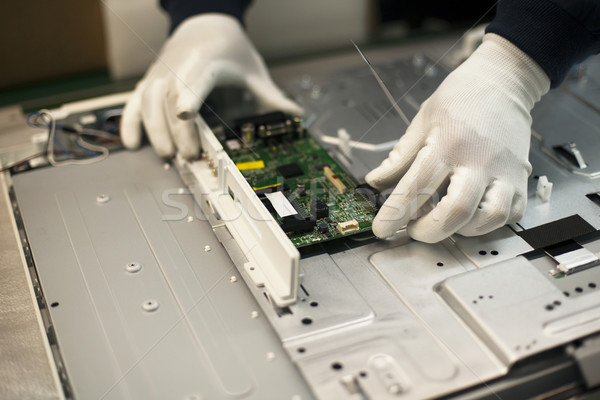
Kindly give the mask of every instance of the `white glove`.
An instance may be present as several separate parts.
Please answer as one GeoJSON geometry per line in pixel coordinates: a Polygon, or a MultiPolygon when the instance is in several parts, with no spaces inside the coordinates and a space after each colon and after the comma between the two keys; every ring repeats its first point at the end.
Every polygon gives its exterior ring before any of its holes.
{"type": "Polygon", "coordinates": [[[380,238],[389,237],[406,225],[408,234],[414,239],[431,243],[440,241],[457,232],[466,236],[480,235],[519,220],[525,211],[527,196],[527,178],[532,168],[528,160],[531,120],[530,112],[536,102],[549,90],[550,80],[544,71],[529,57],[506,39],[494,34],[486,34],[482,44],[463,64],[450,74],[421,108],[403,136],[380,166],[366,175],[366,182],[380,190],[397,185],[373,221],[373,232],[380,238]],[[410,220],[422,206],[431,199],[435,203],[436,191],[449,180],[449,185],[445,195],[433,209],[415,220],[410,220]]]}
{"type": "Polygon", "coordinates": [[[140,146],[142,136],[141,121],[157,154],[162,157],[171,157],[177,151],[186,158],[196,158],[199,153],[199,136],[193,120],[203,102],[214,87],[221,85],[236,85],[245,87],[252,92],[263,109],[280,110],[297,116],[303,112],[298,105],[285,97],[281,91],[272,81],[263,60],[236,19],[225,14],[204,14],[186,19],[173,33],[161,50],[157,59],[139,83],[124,109],[121,127],[121,139],[126,148],[133,149],[140,146]]]}

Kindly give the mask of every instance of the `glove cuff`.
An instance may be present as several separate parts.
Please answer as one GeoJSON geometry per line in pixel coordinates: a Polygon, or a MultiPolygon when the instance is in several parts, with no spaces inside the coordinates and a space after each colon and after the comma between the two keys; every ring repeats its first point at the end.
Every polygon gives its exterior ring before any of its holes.
{"type": "Polygon", "coordinates": [[[201,29],[203,34],[208,30],[219,33],[222,36],[234,31],[246,35],[241,24],[238,19],[230,15],[219,13],[205,13],[207,14],[196,15],[188,18],[177,27],[172,36],[187,36],[189,34],[193,36],[197,34],[198,29],[201,29]]]}
{"type": "Polygon", "coordinates": [[[483,37],[483,42],[465,64],[471,61],[475,63],[473,72],[479,74],[486,74],[485,79],[494,80],[500,89],[506,91],[522,100],[529,110],[550,88],[550,79],[546,73],[534,60],[505,38],[493,33],[488,33],[483,37]]]}

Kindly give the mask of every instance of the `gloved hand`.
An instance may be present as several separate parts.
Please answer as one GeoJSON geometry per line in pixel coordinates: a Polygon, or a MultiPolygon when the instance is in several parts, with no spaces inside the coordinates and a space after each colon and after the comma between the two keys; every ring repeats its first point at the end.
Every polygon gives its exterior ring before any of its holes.
{"type": "Polygon", "coordinates": [[[536,102],[549,90],[550,80],[544,71],[529,57],[506,39],[494,34],[486,34],[481,46],[460,66],[448,76],[421,108],[407,130],[381,165],[366,175],[366,182],[380,190],[397,185],[373,221],[373,232],[380,238],[389,237],[406,225],[408,234],[416,240],[433,243],[444,239],[456,232],[466,236],[480,235],[520,219],[525,211],[527,196],[527,178],[532,168],[528,160],[531,120],[530,112],[536,102]],[[437,189],[450,179],[445,196],[430,211],[411,221],[416,212],[431,199],[435,202],[437,189]]]}
{"type": "Polygon", "coordinates": [[[265,109],[280,110],[297,116],[303,112],[298,105],[285,97],[271,79],[263,60],[248,38],[240,24],[235,18],[222,14],[204,14],[187,19],[173,33],[161,50],[157,59],[139,83],[124,109],[121,126],[121,139],[126,148],[134,149],[140,146],[142,134],[140,122],[143,123],[152,145],[160,157],[171,157],[177,151],[187,159],[197,158],[199,151],[199,136],[193,120],[203,102],[214,87],[221,85],[236,85],[245,87],[254,94],[260,106],[265,109]]]}

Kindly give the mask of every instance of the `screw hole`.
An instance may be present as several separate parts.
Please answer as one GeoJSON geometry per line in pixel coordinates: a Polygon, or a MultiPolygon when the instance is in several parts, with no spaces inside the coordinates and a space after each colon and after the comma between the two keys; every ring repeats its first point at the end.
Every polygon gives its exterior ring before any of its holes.
{"type": "Polygon", "coordinates": [[[477,300],[473,300],[472,302],[473,304],[477,304],[477,300]]]}
{"type": "Polygon", "coordinates": [[[479,299],[484,299],[484,296],[481,295],[477,297],[479,297],[479,299]]]}
{"type": "Polygon", "coordinates": [[[561,302],[557,300],[556,299],[553,303],[554,305],[559,306],[561,305],[561,302]]]}
{"type": "Polygon", "coordinates": [[[493,295],[489,295],[488,297],[489,299],[493,299],[493,295]]]}
{"type": "Polygon", "coordinates": [[[442,262],[438,262],[437,265],[439,267],[443,267],[444,265],[444,263],[442,262]]]}
{"type": "Polygon", "coordinates": [[[569,297],[570,295],[571,294],[567,291],[564,291],[563,293],[565,297],[569,297]]]}
{"type": "Polygon", "coordinates": [[[342,364],[338,362],[335,362],[331,364],[331,368],[335,370],[339,370],[343,369],[343,365],[342,364]]]}
{"type": "Polygon", "coordinates": [[[310,306],[312,307],[316,307],[320,304],[316,301],[312,301],[311,303],[310,301],[310,306]]]}
{"type": "Polygon", "coordinates": [[[305,353],[306,351],[307,350],[303,347],[299,347],[297,350],[298,353],[305,353]]]}
{"type": "Polygon", "coordinates": [[[546,310],[551,311],[554,309],[554,306],[549,304],[550,305],[546,305],[546,310]]]}
{"type": "Polygon", "coordinates": [[[51,305],[52,308],[58,307],[59,306],[59,302],[53,302],[51,305]]]}
{"type": "Polygon", "coordinates": [[[493,250],[489,253],[492,255],[496,256],[500,253],[498,251],[494,250],[493,250]]]}
{"type": "Polygon", "coordinates": [[[368,376],[367,372],[363,371],[360,371],[359,374],[360,377],[365,378],[368,376]]]}
{"type": "Polygon", "coordinates": [[[483,256],[487,254],[488,253],[484,250],[480,250],[479,253],[479,254],[483,256]]]}
{"type": "Polygon", "coordinates": [[[576,286],[575,291],[579,293],[583,292],[583,289],[581,287],[577,287],[576,286]]]}
{"type": "Polygon", "coordinates": [[[594,283],[592,282],[588,284],[589,287],[593,289],[594,287],[595,289],[597,285],[594,283]]]}
{"type": "Polygon", "coordinates": [[[313,321],[312,318],[310,318],[306,317],[308,318],[303,318],[301,321],[303,324],[308,325],[312,324],[313,321]]]}

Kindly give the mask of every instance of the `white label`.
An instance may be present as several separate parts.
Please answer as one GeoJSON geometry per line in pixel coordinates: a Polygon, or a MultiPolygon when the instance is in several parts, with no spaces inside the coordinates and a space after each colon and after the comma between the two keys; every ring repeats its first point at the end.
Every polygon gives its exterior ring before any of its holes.
{"type": "Polygon", "coordinates": [[[289,216],[298,214],[294,207],[292,205],[287,199],[282,192],[277,191],[279,192],[267,193],[265,195],[269,201],[270,201],[280,218],[283,218],[289,216]]]}
{"type": "Polygon", "coordinates": [[[239,141],[235,139],[231,139],[226,141],[226,146],[231,150],[237,150],[241,148],[239,141]]]}

